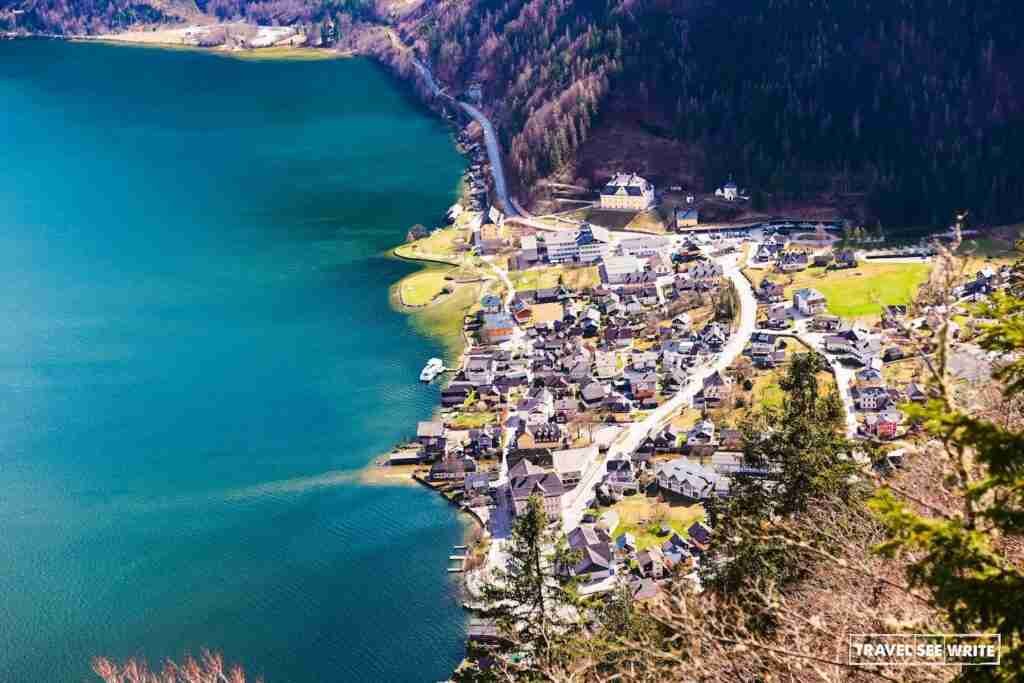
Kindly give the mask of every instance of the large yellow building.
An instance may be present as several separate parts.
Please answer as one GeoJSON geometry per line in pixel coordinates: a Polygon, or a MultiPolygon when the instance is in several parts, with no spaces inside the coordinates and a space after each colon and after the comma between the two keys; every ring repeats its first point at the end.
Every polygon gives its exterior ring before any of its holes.
{"type": "Polygon", "coordinates": [[[600,205],[602,209],[630,211],[644,211],[653,206],[655,199],[655,191],[653,185],[643,178],[635,174],[620,173],[611,179],[601,190],[600,205]]]}

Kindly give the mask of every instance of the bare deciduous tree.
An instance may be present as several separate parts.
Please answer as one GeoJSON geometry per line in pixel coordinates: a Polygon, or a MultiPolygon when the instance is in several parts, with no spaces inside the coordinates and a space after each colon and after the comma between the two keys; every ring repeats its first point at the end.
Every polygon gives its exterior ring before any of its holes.
{"type": "Polygon", "coordinates": [[[250,679],[240,665],[226,665],[223,656],[219,653],[203,649],[198,659],[188,655],[179,662],[167,659],[160,670],[151,670],[145,659],[131,658],[118,662],[105,657],[97,657],[92,662],[92,670],[106,683],[248,683],[262,683],[262,678],[250,679]]]}

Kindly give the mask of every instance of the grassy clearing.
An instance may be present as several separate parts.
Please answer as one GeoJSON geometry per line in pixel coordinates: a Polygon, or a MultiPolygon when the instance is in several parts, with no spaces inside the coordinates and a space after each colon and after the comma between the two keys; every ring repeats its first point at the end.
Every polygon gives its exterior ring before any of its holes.
{"type": "Polygon", "coordinates": [[[744,273],[755,288],[767,277],[786,285],[785,293],[786,299],[791,299],[793,292],[804,287],[816,288],[828,299],[828,312],[846,318],[859,318],[878,315],[886,304],[908,304],[915,296],[918,288],[927,281],[931,263],[862,263],[856,269],[831,271],[816,266],[794,274],[782,274],[763,269],[744,269],[744,273]]]}
{"type": "Polygon", "coordinates": [[[453,227],[439,230],[424,238],[395,248],[394,253],[401,258],[412,259],[441,260],[460,265],[460,256],[456,241],[459,236],[459,231],[453,227]]]}
{"type": "Polygon", "coordinates": [[[304,47],[279,46],[274,47],[244,50],[233,50],[213,51],[216,53],[238,59],[259,61],[264,60],[311,61],[318,61],[342,58],[348,55],[334,50],[304,47]]]}
{"type": "MultiPolygon", "coordinates": [[[[721,408],[710,413],[714,422],[720,426],[738,428],[746,418],[758,410],[769,409],[781,410],[784,406],[786,395],[779,385],[780,379],[784,377],[787,371],[785,367],[780,367],[761,372],[754,377],[752,389],[749,393],[738,389],[735,395],[744,397],[746,405],[742,408],[721,408]]],[[[817,375],[820,396],[825,395],[836,388],[835,378],[830,371],[823,371],[817,375]]]]}
{"type": "Polygon", "coordinates": [[[699,504],[689,505],[678,503],[661,502],[656,498],[641,494],[628,496],[610,508],[619,515],[619,523],[613,533],[613,539],[624,533],[630,533],[635,535],[638,551],[662,544],[667,537],[659,535],[661,523],[666,522],[682,537],[687,537],[687,529],[696,521],[705,519],[705,511],[699,504]]]}
{"type": "Polygon", "coordinates": [[[779,379],[784,375],[778,368],[774,370],[760,374],[755,378],[751,392],[751,408],[760,407],[778,409],[782,407],[785,394],[779,386],[779,379]]]}
{"type": "MultiPolygon", "coordinates": [[[[744,391],[738,385],[734,396],[745,398],[745,408],[724,408],[714,412],[716,423],[737,427],[753,412],[763,408],[783,409],[786,395],[778,384],[788,371],[785,364],[770,370],[758,371],[753,378],[753,386],[749,392],[744,391]]],[[[826,394],[837,387],[835,379],[830,371],[826,370],[816,375],[821,394],[826,394]]],[[[810,350],[795,338],[785,338],[786,359],[789,360],[793,354],[805,353],[810,350]]]]}
{"type": "Polygon", "coordinates": [[[702,412],[690,406],[685,408],[671,420],[671,424],[674,429],[688,431],[700,420],[702,412]]]}
{"type": "Polygon", "coordinates": [[[603,209],[596,207],[591,207],[580,212],[586,217],[583,219],[599,226],[614,230],[620,230],[625,228],[636,218],[637,213],[633,211],[623,211],[603,209]]]}
{"type": "Polygon", "coordinates": [[[597,266],[578,267],[556,266],[547,268],[536,268],[528,270],[510,272],[509,277],[517,290],[529,290],[554,287],[562,283],[567,289],[578,290],[595,287],[600,283],[600,276],[597,266]]]}
{"type": "Polygon", "coordinates": [[[928,380],[930,376],[923,360],[915,355],[904,359],[886,364],[883,369],[883,377],[889,386],[901,387],[913,381],[923,382],[928,380]]]}
{"type": "Polygon", "coordinates": [[[434,268],[418,272],[405,277],[399,282],[398,287],[401,303],[407,306],[414,307],[424,306],[434,301],[448,287],[452,286],[448,279],[449,270],[434,268]]]}
{"type": "Polygon", "coordinates": [[[463,325],[464,317],[478,305],[481,286],[475,283],[458,286],[453,294],[434,305],[412,312],[412,321],[416,328],[425,334],[437,337],[446,347],[450,360],[458,357],[464,349],[463,325]]]}
{"type": "Polygon", "coordinates": [[[908,304],[914,297],[919,287],[927,280],[931,265],[927,263],[862,263],[857,269],[828,271],[817,266],[791,275],[772,275],[775,279],[786,285],[785,296],[790,299],[795,290],[805,287],[811,287],[819,290],[828,299],[828,312],[846,318],[860,318],[880,314],[883,306],[889,304],[908,304]]]}
{"type": "Polygon", "coordinates": [[[626,226],[626,230],[645,232],[655,234],[665,234],[668,229],[666,220],[658,209],[654,208],[637,214],[626,226]]]}

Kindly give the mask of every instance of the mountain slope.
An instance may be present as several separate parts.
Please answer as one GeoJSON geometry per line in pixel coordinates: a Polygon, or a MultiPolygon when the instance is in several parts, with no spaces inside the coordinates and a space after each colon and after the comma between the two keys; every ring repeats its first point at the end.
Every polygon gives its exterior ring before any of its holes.
{"type": "Polygon", "coordinates": [[[741,183],[778,198],[805,199],[825,193],[864,194],[867,208],[888,223],[939,224],[957,207],[970,206],[983,220],[1004,221],[1021,218],[1024,178],[1013,169],[1024,147],[1020,90],[1024,52],[1020,49],[1021,23],[1017,4],[1009,1],[895,0],[524,0],[479,0],[465,3],[437,2],[402,23],[403,34],[431,59],[441,78],[456,86],[479,79],[505,133],[513,165],[527,184],[570,163],[593,129],[627,118],[665,138],[695,147],[699,189],[709,189],[732,173],[741,183]]]}

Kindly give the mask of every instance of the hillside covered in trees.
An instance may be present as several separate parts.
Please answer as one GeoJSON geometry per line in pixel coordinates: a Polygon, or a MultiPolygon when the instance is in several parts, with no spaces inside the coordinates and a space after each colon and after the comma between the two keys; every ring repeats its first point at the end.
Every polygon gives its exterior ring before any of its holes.
{"type": "Polygon", "coordinates": [[[942,224],[957,206],[971,206],[984,221],[999,222],[1021,219],[1024,179],[1014,168],[1024,146],[1020,89],[1024,65],[1018,4],[1009,1],[895,0],[482,0],[462,3],[437,3],[403,23],[404,34],[433,62],[441,78],[455,85],[479,79],[502,125],[512,163],[526,184],[571,161],[595,128],[621,117],[659,137],[686,144],[693,152],[697,190],[710,190],[731,173],[741,184],[777,198],[802,199],[826,193],[861,194],[871,213],[893,224],[942,224]]]}
{"type": "Polygon", "coordinates": [[[942,225],[956,209],[966,207],[983,223],[1012,222],[1024,217],[1024,176],[1015,170],[1024,150],[1024,105],[1021,94],[1024,54],[1019,4],[1010,0],[435,0],[201,0],[180,4],[175,0],[0,0],[0,29],[14,25],[40,32],[91,32],[137,22],[170,20],[191,12],[271,24],[304,24],[317,41],[341,42],[362,23],[390,24],[434,69],[439,79],[457,92],[475,81],[482,84],[485,108],[496,118],[514,174],[525,188],[560,170],[575,178],[581,153],[601,160],[607,153],[594,147],[595,134],[625,125],[653,139],[651,146],[680,160],[653,164],[640,149],[624,156],[628,163],[659,180],[707,191],[731,175],[769,209],[779,200],[851,199],[888,226],[942,225]]]}

